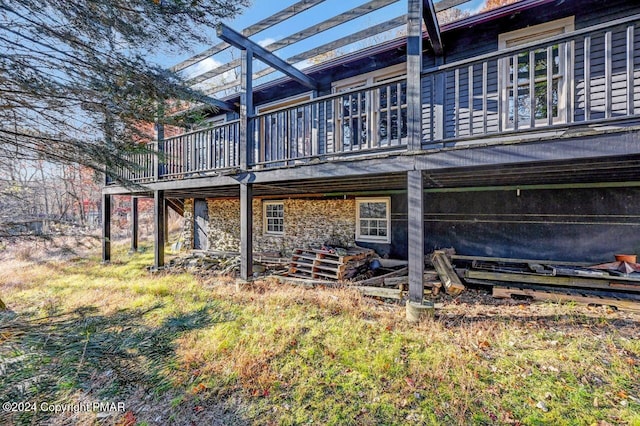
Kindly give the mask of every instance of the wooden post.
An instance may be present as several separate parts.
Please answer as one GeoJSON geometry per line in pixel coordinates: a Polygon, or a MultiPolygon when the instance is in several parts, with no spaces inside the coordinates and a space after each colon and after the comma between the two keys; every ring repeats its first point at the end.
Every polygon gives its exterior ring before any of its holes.
{"type": "Polygon", "coordinates": [[[240,241],[241,245],[240,250],[240,278],[244,280],[248,280],[252,278],[253,274],[252,231],[252,224],[253,212],[252,208],[253,198],[253,191],[252,184],[241,183],[240,186],[240,206],[241,236],[240,241]]]}
{"type": "Polygon", "coordinates": [[[164,236],[164,240],[166,243],[169,239],[168,219],[169,215],[169,204],[168,204],[165,199],[164,206],[164,224],[163,222],[164,228],[164,233],[163,231],[164,236]]]}
{"type": "Polygon", "coordinates": [[[138,197],[132,196],[131,203],[131,219],[130,226],[131,238],[131,242],[130,253],[132,254],[137,252],[138,248],[138,224],[139,226],[138,217],[138,197]]]}
{"type": "Polygon", "coordinates": [[[421,83],[422,61],[422,31],[423,9],[423,0],[409,0],[408,8],[407,41],[407,117],[408,151],[418,151],[422,149],[422,94],[421,83]]]}
{"type": "Polygon", "coordinates": [[[408,171],[407,178],[408,218],[408,250],[409,284],[409,301],[415,303],[421,304],[423,299],[424,250],[424,187],[422,171],[418,170],[408,171]]]}
{"type": "Polygon", "coordinates": [[[165,206],[164,191],[160,190],[156,190],[154,193],[154,249],[154,267],[157,269],[164,266],[165,235],[165,223],[166,219],[165,214],[165,206]]]}
{"type": "Polygon", "coordinates": [[[158,181],[163,174],[164,161],[160,158],[164,155],[164,126],[159,118],[156,122],[156,135],[155,154],[154,181],[158,181]]]}
{"type": "Polygon", "coordinates": [[[249,49],[241,50],[241,67],[240,108],[240,142],[239,146],[240,162],[240,170],[247,170],[251,162],[252,152],[254,148],[253,137],[253,116],[254,112],[253,99],[253,84],[252,80],[253,74],[253,52],[249,49]]]}
{"type": "Polygon", "coordinates": [[[111,243],[110,239],[111,235],[111,195],[103,194],[102,197],[102,263],[109,263],[111,259],[111,243]]]}

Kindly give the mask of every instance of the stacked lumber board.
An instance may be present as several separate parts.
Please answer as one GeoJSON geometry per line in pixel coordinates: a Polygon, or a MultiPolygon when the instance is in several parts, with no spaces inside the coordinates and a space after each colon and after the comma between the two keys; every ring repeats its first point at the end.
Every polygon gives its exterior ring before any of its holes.
{"type": "Polygon", "coordinates": [[[348,249],[330,250],[319,248],[294,249],[289,266],[288,276],[297,278],[316,279],[325,279],[342,280],[350,269],[361,266],[371,257],[375,255],[374,250],[364,248],[357,247],[348,249]]]}
{"type": "Polygon", "coordinates": [[[465,264],[457,269],[467,283],[493,286],[494,297],[524,297],[536,300],[569,300],[580,303],[607,305],[629,310],[640,310],[640,272],[636,272],[636,268],[631,268],[631,273],[624,273],[614,268],[605,270],[600,265],[592,266],[584,263],[555,261],[481,257],[455,255],[451,257],[458,265],[465,264]]]}

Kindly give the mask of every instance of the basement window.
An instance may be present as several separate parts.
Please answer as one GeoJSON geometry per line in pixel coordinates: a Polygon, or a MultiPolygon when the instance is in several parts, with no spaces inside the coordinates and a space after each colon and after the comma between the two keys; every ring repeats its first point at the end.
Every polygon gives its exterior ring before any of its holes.
{"type": "Polygon", "coordinates": [[[284,235],[284,203],[280,201],[265,201],[263,205],[264,229],[264,233],[270,235],[284,235]]]}
{"type": "Polygon", "coordinates": [[[356,240],[364,242],[387,243],[391,243],[390,230],[390,197],[384,197],[380,198],[356,198],[356,240]]]}

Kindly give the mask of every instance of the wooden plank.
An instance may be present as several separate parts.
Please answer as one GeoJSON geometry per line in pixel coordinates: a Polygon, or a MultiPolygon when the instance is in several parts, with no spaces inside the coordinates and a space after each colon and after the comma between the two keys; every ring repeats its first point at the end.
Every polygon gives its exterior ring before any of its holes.
{"type": "Polygon", "coordinates": [[[252,243],[253,237],[253,184],[244,183],[240,185],[240,278],[244,280],[250,280],[253,276],[253,247],[252,243]]]}
{"type": "Polygon", "coordinates": [[[383,281],[388,278],[401,276],[407,274],[409,270],[408,267],[406,267],[395,271],[382,275],[368,279],[356,282],[358,285],[371,286],[381,285],[385,282],[383,281]]]}
{"type": "Polygon", "coordinates": [[[457,275],[450,262],[445,252],[440,250],[436,250],[431,257],[431,260],[441,280],[445,287],[447,294],[454,296],[459,295],[466,288],[457,275]]]}
{"type": "Polygon", "coordinates": [[[379,258],[378,261],[382,267],[389,268],[401,266],[407,266],[408,264],[408,260],[392,259],[379,258]]]}
{"type": "Polygon", "coordinates": [[[316,81],[305,74],[293,66],[258,44],[243,36],[224,24],[220,24],[217,33],[218,37],[238,48],[244,50],[250,49],[258,58],[268,65],[282,72],[301,84],[315,91],[318,85],[316,81]]]}
{"type": "MultiPolygon", "coordinates": [[[[250,26],[242,30],[242,34],[247,37],[254,35],[278,24],[325,1],[326,0],[301,0],[294,4],[289,6],[250,26]]],[[[172,67],[172,71],[176,72],[186,68],[222,51],[230,46],[227,42],[222,42],[172,67]]]]}
{"type": "MultiPolygon", "coordinates": [[[[474,280],[481,280],[493,282],[507,282],[527,284],[533,284],[572,287],[577,287],[593,289],[616,289],[616,283],[625,281],[616,277],[605,277],[601,279],[597,277],[561,276],[538,275],[519,273],[495,272],[487,271],[467,270],[464,277],[474,280]]],[[[628,287],[635,287],[635,290],[640,292],[640,284],[634,286],[626,285],[625,290],[632,290],[628,287]]]]}
{"type": "Polygon", "coordinates": [[[330,287],[336,286],[336,282],[332,281],[312,279],[302,276],[298,276],[293,274],[286,276],[282,276],[272,275],[271,277],[282,283],[302,285],[309,287],[313,287],[317,285],[329,286],[330,287]]]}
{"type": "Polygon", "coordinates": [[[450,256],[452,260],[461,260],[472,261],[474,260],[492,262],[512,263],[531,264],[556,265],[576,266],[583,267],[590,266],[592,263],[578,262],[559,261],[549,260],[537,260],[529,259],[509,258],[493,257],[479,256],[471,256],[454,254],[450,256]]]}
{"type": "Polygon", "coordinates": [[[403,291],[400,289],[393,289],[377,287],[365,286],[352,286],[365,296],[393,299],[401,300],[403,297],[403,291]]]}
{"type": "Polygon", "coordinates": [[[515,295],[530,297],[534,300],[539,301],[568,302],[572,302],[590,305],[600,305],[616,307],[617,309],[636,312],[640,312],[640,303],[632,300],[625,300],[605,297],[585,296],[577,294],[569,294],[550,292],[532,289],[525,289],[505,287],[493,287],[493,297],[498,298],[510,298],[515,295]]]}
{"type": "Polygon", "coordinates": [[[409,298],[411,302],[422,303],[423,295],[424,253],[424,183],[422,171],[416,170],[412,170],[407,173],[408,227],[409,294],[409,298]]]}

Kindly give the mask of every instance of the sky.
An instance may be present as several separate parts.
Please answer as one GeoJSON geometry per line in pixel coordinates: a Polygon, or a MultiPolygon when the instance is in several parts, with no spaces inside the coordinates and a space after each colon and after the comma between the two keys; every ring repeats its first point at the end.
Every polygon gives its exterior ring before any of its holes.
{"type": "MultiPolygon", "coordinates": [[[[399,0],[383,8],[281,49],[275,52],[280,57],[285,59],[326,43],[405,14],[407,7],[407,0],[399,0]]],[[[264,46],[319,23],[368,2],[368,0],[325,0],[324,2],[305,11],[275,26],[250,37],[254,42],[264,46]]],[[[299,0],[253,0],[251,6],[240,15],[225,23],[238,32],[294,3],[299,0]]],[[[239,51],[234,48],[230,48],[185,70],[184,75],[188,77],[214,68],[239,56],[239,51]]],[[[206,45],[195,46],[191,51],[175,55],[168,55],[152,58],[163,67],[170,67],[210,47],[206,45]]],[[[344,53],[362,48],[397,36],[399,28],[374,39],[359,42],[340,49],[344,53]]],[[[485,0],[470,0],[463,7],[472,13],[479,10],[484,4],[485,0]]],[[[218,78],[206,82],[209,86],[213,83],[218,84],[222,81],[234,80],[235,74],[231,70],[218,78]]],[[[256,81],[256,85],[281,76],[281,73],[274,73],[256,81]]],[[[265,66],[257,60],[254,64],[254,73],[259,71],[265,66]]],[[[312,64],[308,60],[295,65],[302,69],[312,64]]],[[[212,34],[212,46],[220,41],[212,34]]]]}

